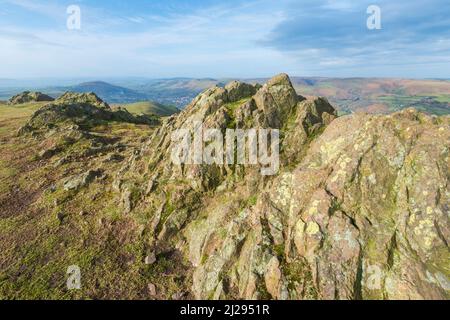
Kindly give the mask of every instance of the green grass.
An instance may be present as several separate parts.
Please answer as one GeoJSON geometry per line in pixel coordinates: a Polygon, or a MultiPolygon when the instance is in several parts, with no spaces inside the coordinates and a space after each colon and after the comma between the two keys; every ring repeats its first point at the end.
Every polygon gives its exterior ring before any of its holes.
{"type": "Polygon", "coordinates": [[[1,161],[0,162],[0,180],[4,178],[9,178],[13,176],[17,173],[17,170],[14,168],[10,167],[5,163],[1,161]]]}
{"type": "Polygon", "coordinates": [[[435,100],[442,103],[450,103],[450,94],[443,94],[435,96],[435,100]]]}
{"type": "Polygon", "coordinates": [[[247,97],[235,102],[225,104],[224,106],[227,110],[228,111],[228,115],[231,117],[231,121],[227,124],[227,128],[230,129],[234,129],[236,128],[236,124],[235,113],[236,109],[243,105],[245,103],[250,100],[250,97],[247,97]]]}
{"type": "Polygon", "coordinates": [[[232,113],[234,113],[236,109],[251,99],[249,98],[245,98],[238,101],[230,103],[225,104],[224,107],[232,113]]]}
{"type": "Polygon", "coordinates": [[[14,118],[27,117],[32,115],[34,111],[35,111],[47,103],[45,102],[40,102],[36,103],[30,103],[11,106],[13,105],[0,105],[0,121],[3,120],[8,120],[14,118]]]}

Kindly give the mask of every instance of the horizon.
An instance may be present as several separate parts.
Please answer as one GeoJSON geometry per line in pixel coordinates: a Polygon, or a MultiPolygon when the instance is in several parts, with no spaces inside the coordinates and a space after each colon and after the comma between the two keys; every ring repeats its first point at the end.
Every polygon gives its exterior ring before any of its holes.
{"type": "Polygon", "coordinates": [[[212,79],[234,79],[267,78],[282,71],[291,75],[309,74],[305,77],[339,78],[449,79],[450,71],[450,7],[445,0],[418,0],[413,3],[403,0],[393,3],[387,0],[352,2],[348,0],[281,0],[276,2],[267,0],[233,0],[225,3],[215,0],[185,2],[181,0],[148,2],[140,0],[124,4],[117,0],[61,1],[0,0],[0,58],[3,64],[0,77],[14,80],[37,79],[95,79],[128,78],[163,79],[179,78],[202,79],[217,75],[212,79]],[[380,8],[380,28],[368,29],[371,4],[380,8]],[[80,21],[69,28],[75,16],[80,21]]]}
{"type": "MultiPolygon", "coordinates": [[[[450,77],[444,78],[431,78],[409,77],[403,77],[359,76],[350,76],[346,77],[332,76],[314,76],[294,75],[283,72],[266,76],[252,77],[220,77],[208,76],[202,77],[184,76],[162,77],[129,76],[103,77],[88,76],[84,77],[27,77],[5,78],[0,78],[0,81],[22,81],[24,82],[29,81],[57,81],[72,82],[76,84],[102,82],[112,84],[113,81],[151,81],[188,80],[196,80],[201,81],[205,80],[222,81],[242,81],[267,80],[281,73],[286,73],[292,79],[325,79],[348,80],[356,79],[375,80],[379,79],[382,80],[413,80],[436,81],[449,81],[450,77]]],[[[0,82],[0,88],[3,84],[0,82]]]]}

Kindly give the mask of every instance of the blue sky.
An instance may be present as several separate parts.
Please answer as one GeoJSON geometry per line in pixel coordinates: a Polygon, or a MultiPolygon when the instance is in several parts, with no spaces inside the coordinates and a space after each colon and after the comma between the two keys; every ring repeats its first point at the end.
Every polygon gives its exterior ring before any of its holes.
{"type": "Polygon", "coordinates": [[[175,0],[130,0],[126,1],[112,0],[47,1],[35,0],[0,0],[0,78],[59,77],[93,77],[97,78],[134,76],[154,78],[171,77],[265,77],[281,72],[302,76],[438,78],[450,78],[450,2],[446,0],[356,0],[220,0],[175,0]],[[381,8],[382,30],[367,30],[367,7],[373,4],[381,8]],[[74,4],[81,8],[81,30],[67,30],[67,7],[74,4]]]}

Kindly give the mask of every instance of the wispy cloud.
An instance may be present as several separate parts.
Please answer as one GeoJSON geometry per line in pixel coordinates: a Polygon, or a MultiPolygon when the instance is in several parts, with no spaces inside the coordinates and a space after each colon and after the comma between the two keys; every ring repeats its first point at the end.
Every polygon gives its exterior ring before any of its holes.
{"type": "MultiPolygon", "coordinates": [[[[388,74],[394,74],[404,72],[403,68],[396,69],[394,65],[405,65],[409,64],[417,69],[417,64],[443,64],[447,74],[450,70],[450,48],[447,43],[450,38],[450,8],[446,0],[437,0],[397,1],[379,0],[375,2],[381,8],[382,30],[367,30],[366,25],[366,8],[374,2],[372,0],[346,1],[316,0],[318,1],[303,1],[303,5],[299,7],[292,7],[290,17],[276,26],[269,36],[260,43],[298,58],[300,63],[309,64],[304,59],[303,51],[313,48],[320,49],[320,54],[308,58],[310,62],[308,69],[314,72],[318,70],[317,66],[325,66],[329,69],[321,69],[322,74],[326,72],[333,73],[334,69],[346,67],[351,72],[367,67],[376,66],[379,71],[388,74]]],[[[425,69],[410,71],[408,76],[419,76],[425,69]]]]}
{"type": "MultiPolygon", "coordinates": [[[[81,31],[46,28],[28,28],[24,26],[11,26],[0,30],[0,41],[8,40],[7,49],[0,52],[0,60],[5,61],[16,60],[20,57],[26,57],[21,63],[21,69],[10,70],[9,75],[38,75],[42,70],[42,66],[46,66],[45,72],[57,72],[61,75],[82,76],[95,74],[104,75],[125,75],[172,76],[182,75],[201,76],[217,75],[246,76],[262,72],[257,69],[262,65],[269,66],[271,73],[286,66],[277,50],[256,46],[256,41],[283,19],[282,13],[259,7],[262,1],[246,3],[239,7],[224,5],[216,5],[187,12],[177,12],[159,16],[129,16],[114,20],[115,14],[102,13],[101,19],[97,18],[98,23],[83,20],[81,31]],[[135,29],[115,30],[119,24],[125,27],[136,24],[143,27],[135,29]],[[245,12],[243,8],[249,8],[250,12],[245,12]],[[26,43],[28,53],[23,49],[26,43]],[[246,69],[242,69],[242,64],[246,64],[246,69]],[[267,62],[271,57],[273,62],[267,62]]],[[[82,13],[85,18],[94,14],[85,8],[82,13]]]]}
{"type": "Polygon", "coordinates": [[[382,30],[370,31],[366,28],[366,8],[373,1],[325,0],[278,1],[262,0],[245,1],[235,0],[225,2],[212,0],[186,2],[182,1],[136,1],[126,6],[114,0],[104,1],[76,1],[82,8],[82,30],[70,31],[65,28],[66,8],[69,2],[17,0],[0,0],[3,9],[11,12],[0,23],[0,59],[5,63],[1,76],[38,76],[43,74],[61,76],[106,76],[133,75],[157,77],[172,76],[265,76],[282,71],[302,75],[357,76],[401,76],[432,77],[450,73],[450,19],[450,13],[445,0],[418,0],[412,3],[405,0],[395,1],[381,0],[375,1],[382,9],[382,30]]]}

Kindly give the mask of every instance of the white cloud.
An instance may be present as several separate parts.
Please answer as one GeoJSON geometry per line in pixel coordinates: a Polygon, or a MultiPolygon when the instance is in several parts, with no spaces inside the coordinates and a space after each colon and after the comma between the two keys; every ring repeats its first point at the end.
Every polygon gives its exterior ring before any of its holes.
{"type": "MultiPolygon", "coordinates": [[[[0,43],[6,43],[0,53],[0,58],[6,67],[1,74],[9,77],[50,75],[57,76],[108,76],[127,75],[166,76],[249,76],[275,71],[279,66],[286,67],[282,55],[273,49],[257,47],[256,42],[266,34],[284,18],[282,13],[258,6],[247,12],[240,9],[224,5],[202,9],[192,13],[171,15],[164,17],[156,17],[159,23],[151,25],[140,31],[118,32],[109,31],[106,25],[125,23],[134,23],[143,24],[149,19],[155,18],[142,16],[124,17],[114,22],[113,16],[106,16],[107,19],[97,19],[97,25],[82,21],[82,28],[79,32],[62,29],[33,29],[15,26],[11,26],[0,29],[0,43]]],[[[30,5],[28,1],[18,1],[31,10],[44,10],[39,6],[30,5]]]]}

